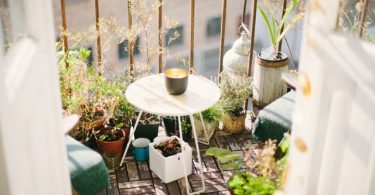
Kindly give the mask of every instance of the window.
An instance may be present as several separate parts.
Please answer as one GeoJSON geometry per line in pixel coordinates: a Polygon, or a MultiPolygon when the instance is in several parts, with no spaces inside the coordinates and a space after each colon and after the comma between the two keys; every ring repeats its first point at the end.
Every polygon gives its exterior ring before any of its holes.
{"type": "Polygon", "coordinates": [[[184,31],[184,27],[182,26],[178,26],[175,28],[169,29],[166,34],[165,37],[165,45],[167,46],[171,46],[178,45],[183,43],[184,36],[183,31],[184,31]]]}
{"type": "MultiPolygon", "coordinates": [[[[217,77],[219,64],[220,48],[215,48],[213,49],[212,49],[204,51],[203,55],[204,57],[204,62],[203,64],[200,68],[200,73],[204,76],[208,78],[215,77],[216,75],[217,77]]],[[[228,51],[231,47],[230,45],[226,45],[225,47],[224,45],[224,53],[228,51]]]]}
{"type": "MultiPolygon", "coordinates": [[[[129,56],[128,45],[128,40],[126,40],[122,42],[118,45],[118,53],[119,59],[123,59],[128,57],[129,56]]],[[[134,47],[133,55],[134,53],[134,55],[138,55],[140,53],[139,46],[139,36],[136,40],[134,47]]]]}
{"type": "Polygon", "coordinates": [[[206,28],[206,33],[208,37],[213,36],[219,35],[221,31],[221,16],[219,16],[208,20],[206,28]]]}

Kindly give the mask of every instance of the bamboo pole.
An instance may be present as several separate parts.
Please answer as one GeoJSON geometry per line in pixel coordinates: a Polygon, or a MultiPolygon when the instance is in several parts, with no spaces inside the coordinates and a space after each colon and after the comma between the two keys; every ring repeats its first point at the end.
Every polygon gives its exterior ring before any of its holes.
{"type": "Polygon", "coordinates": [[[364,6],[363,14],[361,15],[360,28],[359,37],[362,38],[364,34],[365,29],[365,25],[367,14],[368,16],[369,2],[371,0],[364,0],[365,8],[364,6]]]}
{"type": "Polygon", "coordinates": [[[243,8],[242,17],[242,24],[245,24],[246,11],[247,5],[247,0],[244,0],[243,8]]]}
{"type": "MultiPolygon", "coordinates": [[[[67,31],[66,13],[65,4],[65,0],[61,0],[60,3],[61,1],[61,15],[62,19],[63,33],[63,39],[64,53],[67,54],[68,54],[68,44],[67,31]]],[[[67,61],[65,59],[65,64],[67,68],[69,65],[67,61]]]]}
{"type": "Polygon", "coordinates": [[[98,0],[95,0],[95,17],[96,25],[97,41],[97,48],[98,62],[97,60],[98,68],[98,74],[101,75],[102,75],[102,67],[101,44],[100,36],[99,23],[99,7],[98,0]]]}
{"type": "Polygon", "coordinates": [[[251,73],[253,60],[254,42],[255,32],[255,28],[257,5],[257,0],[254,0],[253,5],[252,14],[251,25],[251,29],[250,46],[249,56],[247,72],[247,76],[251,76],[252,72],[251,73]]]}
{"type": "Polygon", "coordinates": [[[194,43],[195,39],[194,35],[195,31],[195,0],[191,0],[191,13],[190,18],[191,16],[191,21],[190,38],[191,36],[190,43],[190,60],[189,58],[190,66],[190,72],[193,72],[194,64],[194,43]]]}
{"type": "MultiPolygon", "coordinates": [[[[134,44],[133,40],[127,40],[128,42],[128,48],[129,62],[130,74],[133,71],[134,67],[134,50],[135,42],[134,44]]],[[[128,30],[131,30],[132,28],[132,19],[131,6],[132,0],[128,0],[127,4],[128,8],[128,30]]]]}
{"type": "Polygon", "coordinates": [[[227,0],[223,0],[222,3],[222,9],[221,24],[221,28],[220,45],[220,55],[219,68],[218,75],[219,73],[219,76],[223,69],[223,60],[224,50],[225,32],[226,18],[227,4],[227,0]]]}
{"type": "Polygon", "coordinates": [[[162,8],[163,0],[159,0],[160,6],[159,4],[158,13],[158,28],[159,38],[158,42],[159,46],[158,52],[159,50],[158,57],[158,72],[161,73],[162,71],[162,62],[163,64],[162,54],[163,50],[162,52],[163,47],[162,42],[163,38],[162,27],[162,8]]]}

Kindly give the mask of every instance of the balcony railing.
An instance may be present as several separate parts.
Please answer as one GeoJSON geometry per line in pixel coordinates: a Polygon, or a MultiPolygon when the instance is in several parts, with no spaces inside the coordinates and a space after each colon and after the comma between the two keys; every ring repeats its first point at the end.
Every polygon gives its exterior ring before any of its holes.
{"type": "MultiPolygon", "coordinates": [[[[247,74],[249,76],[253,73],[251,73],[253,62],[254,40],[256,29],[255,20],[256,22],[257,12],[258,0],[251,0],[252,8],[250,24],[245,24],[245,18],[248,2],[248,0],[243,0],[243,7],[241,25],[250,26],[248,34],[250,34],[250,47],[247,74]]],[[[226,32],[225,32],[227,13],[227,8],[228,0],[222,0],[221,20],[220,43],[218,73],[220,73],[223,69],[223,63],[225,36],[226,32]]],[[[190,0],[190,40],[189,63],[190,70],[194,70],[195,23],[195,0],[190,0]]],[[[101,38],[99,30],[99,19],[100,15],[99,0],[95,0],[95,16],[97,36],[96,40],[97,50],[97,61],[98,67],[102,66],[102,59],[101,38]]],[[[359,26],[358,35],[361,39],[365,34],[366,17],[368,16],[369,4],[370,0],[363,0],[364,8],[359,20],[359,26]]],[[[61,13],[63,30],[66,31],[68,27],[66,16],[66,11],[65,0],[61,0],[61,13]]],[[[130,71],[134,70],[134,56],[133,51],[134,41],[129,41],[129,45],[128,50],[130,71]]],[[[163,0],[159,0],[160,5],[158,11],[158,30],[162,30],[163,24],[162,20],[163,14],[163,0]]],[[[126,0],[128,12],[127,18],[129,31],[132,27],[133,21],[133,17],[131,13],[131,0],[126,0]]],[[[162,72],[163,56],[163,52],[159,52],[158,57],[158,73],[162,72]]],[[[65,51],[66,53],[68,50],[68,34],[63,34],[62,39],[65,51]]],[[[159,48],[162,48],[163,37],[159,32],[158,42],[159,48]]],[[[284,15],[287,3],[287,0],[283,0],[282,5],[282,15],[284,15]]],[[[279,49],[280,51],[282,46],[282,41],[280,40],[279,49]]]]}

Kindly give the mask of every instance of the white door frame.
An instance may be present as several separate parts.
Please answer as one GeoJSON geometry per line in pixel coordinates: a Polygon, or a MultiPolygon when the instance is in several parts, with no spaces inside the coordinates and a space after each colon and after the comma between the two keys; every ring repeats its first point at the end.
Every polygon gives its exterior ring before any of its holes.
{"type": "MultiPolygon", "coordinates": [[[[0,194],[41,194],[45,195],[56,194],[71,194],[66,148],[63,132],[61,128],[62,109],[59,89],[58,72],[55,47],[54,43],[55,39],[54,30],[52,1],[46,0],[21,0],[17,2],[23,5],[24,13],[11,13],[11,15],[24,15],[25,36],[11,47],[0,62],[0,163],[0,194]]],[[[17,1],[11,0],[10,4],[17,1]]]]}
{"type": "Polygon", "coordinates": [[[363,41],[336,31],[339,8],[339,0],[311,0],[308,5],[305,23],[301,57],[300,71],[305,75],[311,85],[311,96],[304,95],[301,89],[297,94],[295,112],[293,118],[292,136],[287,179],[285,188],[286,194],[375,194],[375,136],[375,44],[363,41]]]}

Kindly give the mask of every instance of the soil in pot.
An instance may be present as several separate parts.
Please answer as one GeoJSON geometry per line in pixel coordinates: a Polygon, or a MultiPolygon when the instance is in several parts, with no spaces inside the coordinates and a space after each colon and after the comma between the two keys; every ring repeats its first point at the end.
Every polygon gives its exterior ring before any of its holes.
{"type": "Polygon", "coordinates": [[[175,138],[176,139],[172,139],[160,142],[160,143],[154,146],[154,148],[164,156],[164,157],[168,157],[176,154],[181,152],[181,145],[179,141],[175,138]]]}
{"type": "Polygon", "coordinates": [[[112,152],[114,152],[120,155],[122,154],[125,141],[125,131],[122,129],[116,129],[113,127],[107,127],[103,128],[97,133],[95,135],[98,144],[98,148],[101,153],[112,152]]]}

